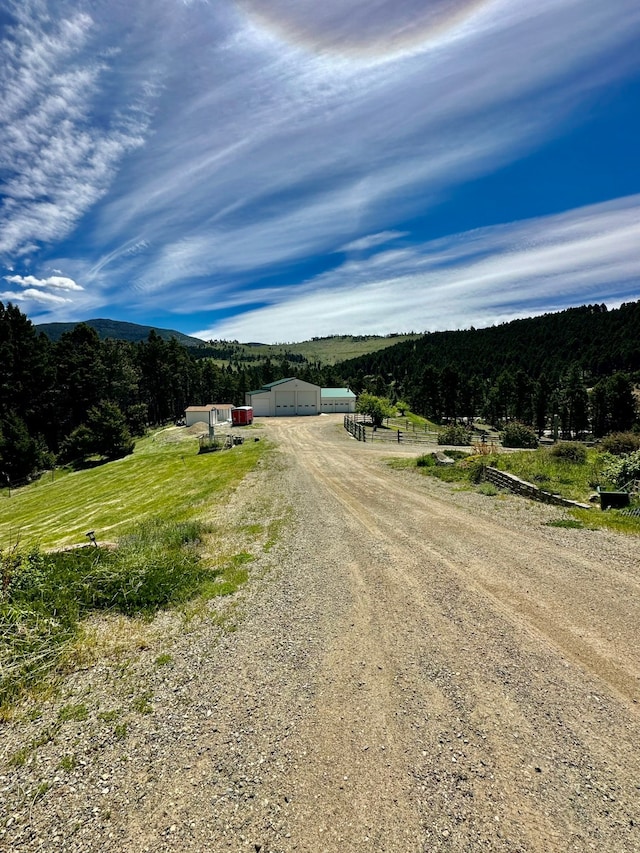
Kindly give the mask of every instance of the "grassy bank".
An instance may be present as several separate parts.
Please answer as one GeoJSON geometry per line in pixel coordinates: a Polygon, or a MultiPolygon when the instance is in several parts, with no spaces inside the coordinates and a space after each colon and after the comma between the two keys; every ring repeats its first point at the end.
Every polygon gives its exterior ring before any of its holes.
{"type": "Polygon", "coordinates": [[[83,618],[92,612],[109,611],[127,614],[150,614],[159,608],[176,603],[195,593],[209,573],[199,560],[198,549],[203,527],[195,522],[177,524],[149,521],[137,527],[114,550],[87,546],[69,551],[47,553],[34,549],[25,552],[14,549],[0,554],[0,573],[2,584],[0,596],[0,707],[41,681],[50,670],[62,663],[71,650],[83,618]]]}
{"type": "MultiPolygon", "coordinates": [[[[425,454],[413,460],[397,459],[390,462],[393,467],[401,468],[414,467],[419,473],[453,483],[458,483],[464,488],[475,488],[489,497],[495,497],[501,492],[490,483],[482,483],[480,475],[482,466],[489,465],[514,475],[547,491],[575,501],[587,502],[599,484],[602,489],[615,488],[604,476],[605,456],[593,448],[587,449],[585,461],[577,463],[555,456],[551,448],[541,448],[534,451],[524,451],[476,456],[469,455],[461,451],[446,451],[456,462],[452,465],[439,465],[432,454],[425,454]]],[[[627,515],[622,511],[614,510],[601,511],[596,503],[591,510],[566,510],[578,522],[577,526],[594,527],[604,527],[625,533],[640,534],[640,518],[627,515]]]]}
{"type": "Polygon", "coordinates": [[[90,469],[78,471],[58,471],[45,475],[37,482],[9,493],[7,489],[0,491],[0,548],[41,546],[44,550],[87,543],[86,532],[94,530],[99,543],[117,539],[136,521],[151,517],[169,518],[180,521],[198,517],[202,507],[210,500],[219,500],[252,469],[264,448],[264,443],[250,440],[230,451],[198,455],[198,438],[186,435],[184,430],[172,428],[156,432],[138,442],[132,456],[90,469]]]}
{"type": "Polygon", "coordinates": [[[218,539],[216,555],[201,559],[210,531],[207,519],[214,503],[227,499],[232,489],[256,464],[266,450],[264,442],[248,442],[229,451],[199,455],[197,440],[180,431],[167,429],[142,440],[131,457],[85,471],[61,474],[0,498],[2,511],[0,558],[0,709],[42,682],[52,670],[60,670],[74,658],[85,617],[102,612],[147,616],[198,595],[208,598],[231,594],[246,581],[252,554],[232,552],[237,542],[226,548],[220,542],[221,530],[214,531],[218,539]],[[98,547],[86,544],[88,529],[95,529],[98,547]],[[84,545],[60,551],[66,545],[84,545]]]}

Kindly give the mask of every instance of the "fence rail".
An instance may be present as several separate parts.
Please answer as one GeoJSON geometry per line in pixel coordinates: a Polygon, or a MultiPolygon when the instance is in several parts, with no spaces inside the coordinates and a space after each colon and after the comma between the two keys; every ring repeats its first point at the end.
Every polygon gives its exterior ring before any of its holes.
{"type": "Polygon", "coordinates": [[[344,428],[359,441],[366,442],[406,443],[422,445],[438,445],[438,434],[434,431],[423,431],[412,429],[414,425],[407,421],[404,429],[397,427],[383,427],[377,428],[367,419],[362,416],[344,415],[344,428]]]}

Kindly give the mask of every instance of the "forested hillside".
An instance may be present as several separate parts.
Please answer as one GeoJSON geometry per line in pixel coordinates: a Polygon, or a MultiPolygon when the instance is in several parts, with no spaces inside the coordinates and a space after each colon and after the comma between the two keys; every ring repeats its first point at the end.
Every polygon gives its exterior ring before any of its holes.
{"type": "Polygon", "coordinates": [[[55,342],[39,331],[15,305],[0,303],[0,486],[23,481],[26,477],[57,462],[82,462],[90,457],[114,458],[128,453],[133,445],[132,437],[143,433],[147,427],[169,422],[183,415],[186,406],[216,402],[244,403],[245,392],[285,376],[296,375],[313,383],[335,385],[341,381],[335,371],[305,364],[293,366],[287,359],[272,363],[268,357],[251,366],[229,360],[224,366],[198,348],[185,348],[174,338],[166,341],[152,329],[146,340],[138,342],[100,338],[96,330],[85,324],[75,325],[55,342]]]}
{"type": "Polygon", "coordinates": [[[482,414],[491,422],[498,425],[509,419],[517,419],[543,430],[554,415],[559,416],[563,433],[574,435],[592,430],[598,436],[614,429],[628,429],[634,421],[631,382],[640,380],[640,301],[610,311],[603,305],[589,305],[539,317],[519,320],[486,329],[429,333],[416,341],[405,343],[335,365],[353,389],[408,401],[413,410],[437,421],[482,414]]]}
{"type": "Polygon", "coordinates": [[[510,420],[522,421],[541,432],[554,424],[564,436],[601,435],[637,426],[634,385],[640,378],[640,303],[630,303],[612,311],[596,304],[480,330],[433,333],[330,366],[292,352],[278,360],[263,356],[253,362],[241,361],[235,348],[213,353],[209,347],[185,348],[174,338],[165,341],[152,329],[145,341],[102,340],[95,329],[81,323],[51,342],[16,306],[0,304],[0,485],[17,482],[55,463],[122,456],[131,450],[134,437],[149,427],[180,418],[187,406],[214,402],[244,404],[245,392],[290,375],[326,387],[349,385],[352,389],[407,402],[413,410],[438,422],[481,415],[497,427],[510,420]]]}
{"type": "MultiPolygon", "coordinates": [[[[122,321],[116,321],[108,319],[89,319],[84,324],[94,329],[102,340],[109,338],[134,342],[139,342],[145,340],[152,330],[162,339],[167,341],[173,338],[185,346],[202,346],[205,342],[177,331],[122,321]]],[[[73,331],[79,323],[70,322],[36,324],[36,331],[44,333],[52,342],[57,342],[64,333],[73,331]]]]}

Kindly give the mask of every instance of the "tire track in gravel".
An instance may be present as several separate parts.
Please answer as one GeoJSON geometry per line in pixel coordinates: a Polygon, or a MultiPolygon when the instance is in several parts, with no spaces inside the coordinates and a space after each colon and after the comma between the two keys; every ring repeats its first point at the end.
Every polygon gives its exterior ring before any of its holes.
{"type": "MultiPolygon", "coordinates": [[[[412,480],[380,467],[379,456],[364,447],[337,438],[335,423],[281,422],[271,425],[296,471],[326,494],[317,500],[344,508],[346,534],[359,558],[343,568],[354,600],[367,601],[365,620],[355,605],[340,654],[330,650],[324,662],[325,681],[333,679],[333,691],[317,707],[315,724],[308,723],[307,741],[337,743],[348,753],[349,734],[376,727],[365,712],[360,731],[353,716],[337,713],[335,708],[361,707],[353,680],[337,678],[336,672],[353,672],[355,662],[378,640],[388,666],[402,675],[403,688],[390,691],[374,676],[372,690],[387,707],[388,730],[400,745],[405,759],[393,761],[393,772],[405,776],[399,788],[422,813],[418,849],[573,850],[596,849],[604,837],[612,850],[635,851],[638,819],[637,760],[632,740],[637,734],[638,657],[635,643],[638,579],[632,558],[622,565],[556,542],[547,530],[506,525],[486,512],[476,516],[447,498],[427,495],[425,481],[412,480]],[[616,779],[616,798],[601,780],[616,779]],[[598,593],[604,583],[612,590],[606,601],[598,593]]],[[[299,805],[308,842],[299,849],[360,849],[403,850],[415,834],[411,807],[381,814],[375,824],[351,820],[354,804],[363,816],[383,799],[380,760],[377,775],[359,766],[360,794],[346,807],[335,792],[314,802],[331,819],[318,822],[313,802],[299,805]],[[395,835],[400,819],[410,829],[400,841],[395,835]]],[[[311,784],[304,774],[295,784],[304,792],[311,784]]]]}
{"type": "MultiPolygon", "coordinates": [[[[258,542],[249,585],[236,598],[235,631],[220,632],[217,609],[179,631],[179,616],[166,614],[168,635],[123,672],[107,666],[70,677],[67,694],[30,725],[32,738],[56,721],[62,702],[88,702],[92,717],[84,723],[67,724],[23,766],[3,770],[0,809],[0,841],[16,851],[98,853],[106,849],[160,853],[372,853],[476,853],[480,850],[498,853],[636,853],[640,848],[640,781],[637,630],[640,602],[637,540],[586,530],[565,530],[543,526],[561,511],[515,498],[491,499],[384,465],[385,455],[411,455],[405,448],[358,444],[330,417],[264,420],[263,430],[278,446],[268,465],[251,474],[221,511],[222,517],[265,529],[270,519],[288,518],[276,545],[262,553],[258,542]],[[99,711],[118,707],[129,727],[122,741],[110,736],[99,711]],[[153,713],[124,716],[131,691],[148,695],[153,713]],[[42,798],[24,799],[43,783],[53,786],[42,798]],[[170,667],[153,663],[159,652],[170,653],[170,667]],[[59,763],[73,753],[75,766],[63,773],[59,763]]],[[[10,730],[14,750],[20,745],[20,727],[10,730]]]]}

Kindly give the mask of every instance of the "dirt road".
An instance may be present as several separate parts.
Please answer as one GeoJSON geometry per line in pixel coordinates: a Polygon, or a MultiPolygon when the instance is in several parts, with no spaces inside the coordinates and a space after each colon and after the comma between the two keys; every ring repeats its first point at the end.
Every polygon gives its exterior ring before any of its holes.
{"type": "MultiPolygon", "coordinates": [[[[33,766],[1,777],[14,805],[15,823],[5,834],[13,849],[102,850],[105,844],[125,851],[303,851],[399,853],[437,851],[625,851],[640,851],[640,572],[637,541],[597,531],[554,528],[543,524],[563,512],[514,497],[487,497],[386,466],[384,456],[400,450],[358,444],[330,417],[264,420],[265,433],[280,446],[278,461],[241,488],[228,510],[253,520],[265,511],[265,489],[293,508],[277,547],[264,553],[259,571],[238,605],[243,611],[235,632],[220,636],[205,625],[172,638],[173,668],[140,667],[135,677],[149,685],[154,713],[135,721],[126,740],[97,739],[98,722],[83,734],[79,723],[75,752],[84,759],[31,805],[28,822],[15,797],[67,747],[58,742],[42,748],[33,766]]],[[[105,673],[91,681],[92,696],[101,696],[112,682],[105,673]]]]}

